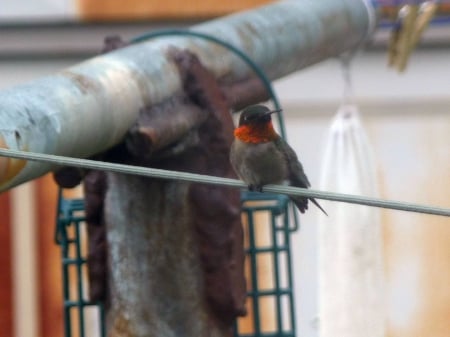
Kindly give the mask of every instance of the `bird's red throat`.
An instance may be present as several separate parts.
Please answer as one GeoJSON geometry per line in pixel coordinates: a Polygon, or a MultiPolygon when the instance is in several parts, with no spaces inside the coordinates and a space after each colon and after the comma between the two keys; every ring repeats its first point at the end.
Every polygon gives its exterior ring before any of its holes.
{"type": "Polygon", "coordinates": [[[254,143],[269,142],[274,140],[278,138],[278,134],[276,132],[273,127],[272,122],[268,122],[266,123],[261,123],[249,125],[242,125],[235,129],[234,134],[235,137],[240,140],[247,143],[254,143]]]}

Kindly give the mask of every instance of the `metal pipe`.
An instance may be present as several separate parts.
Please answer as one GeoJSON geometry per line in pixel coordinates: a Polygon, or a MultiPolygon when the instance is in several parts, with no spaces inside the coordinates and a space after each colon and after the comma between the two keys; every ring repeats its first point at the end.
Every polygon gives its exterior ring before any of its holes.
{"type": "MultiPolygon", "coordinates": [[[[249,69],[240,59],[225,49],[202,39],[187,37],[169,37],[139,43],[86,61],[47,77],[0,92],[0,147],[74,157],[87,157],[103,151],[120,142],[137,117],[140,108],[158,103],[181,90],[178,70],[168,55],[171,48],[188,49],[197,54],[205,66],[219,78],[235,82],[251,76],[249,69]]],[[[192,31],[205,32],[229,42],[247,54],[266,72],[270,79],[276,79],[328,58],[355,48],[370,34],[374,24],[374,13],[367,1],[337,0],[279,1],[253,10],[238,13],[191,27],[192,31]]],[[[51,165],[0,157],[0,192],[35,178],[51,170],[51,165]]]]}

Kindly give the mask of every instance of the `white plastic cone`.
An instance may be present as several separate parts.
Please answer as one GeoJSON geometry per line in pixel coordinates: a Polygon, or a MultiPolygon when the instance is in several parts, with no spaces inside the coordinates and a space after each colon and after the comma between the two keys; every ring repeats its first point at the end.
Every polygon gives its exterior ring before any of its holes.
{"type": "MultiPolygon", "coordinates": [[[[383,291],[382,290],[383,275],[382,260],[382,240],[378,209],[369,207],[336,202],[322,202],[330,217],[320,216],[319,224],[319,336],[324,337],[384,337],[383,291]]],[[[370,146],[360,120],[356,105],[344,104],[339,109],[331,125],[326,145],[321,180],[321,189],[327,191],[372,196],[377,196],[377,188],[375,168],[370,146]]]]}

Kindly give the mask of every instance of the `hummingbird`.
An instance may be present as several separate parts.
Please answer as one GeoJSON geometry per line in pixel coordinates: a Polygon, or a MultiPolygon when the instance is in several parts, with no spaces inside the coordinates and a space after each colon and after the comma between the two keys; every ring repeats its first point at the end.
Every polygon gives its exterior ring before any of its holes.
{"type": "MultiPolygon", "coordinates": [[[[283,138],[273,129],[271,115],[282,110],[271,110],[263,105],[253,105],[244,109],[240,115],[238,127],[234,131],[234,140],[231,146],[230,155],[230,161],[232,166],[239,177],[242,180],[247,184],[250,191],[257,191],[262,192],[263,185],[270,184],[279,184],[287,182],[291,186],[306,188],[310,187],[310,183],[295,152],[283,138]]],[[[308,199],[318,207],[324,214],[328,215],[315,199],[301,196],[289,196],[301,213],[304,213],[308,208],[308,199]]]]}

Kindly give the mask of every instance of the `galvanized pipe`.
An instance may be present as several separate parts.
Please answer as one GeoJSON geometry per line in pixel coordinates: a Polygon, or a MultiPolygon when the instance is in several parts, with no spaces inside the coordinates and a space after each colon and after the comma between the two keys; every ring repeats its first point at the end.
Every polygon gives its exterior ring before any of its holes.
{"type": "MultiPolygon", "coordinates": [[[[120,142],[137,117],[140,108],[160,102],[181,90],[179,74],[167,52],[172,48],[189,49],[198,55],[204,65],[218,77],[234,82],[250,76],[250,70],[238,57],[223,48],[204,40],[190,37],[171,37],[147,41],[88,60],[50,76],[0,92],[0,147],[74,157],[87,157],[103,151],[120,142]]],[[[246,53],[266,71],[270,79],[276,79],[330,57],[336,56],[359,45],[373,30],[374,12],[366,0],[299,0],[295,1],[282,1],[252,10],[235,14],[192,27],[193,31],[204,32],[225,40],[246,53]]],[[[10,159],[2,157],[0,161],[0,192],[35,178],[51,170],[52,166],[47,164],[10,159]]]]}

